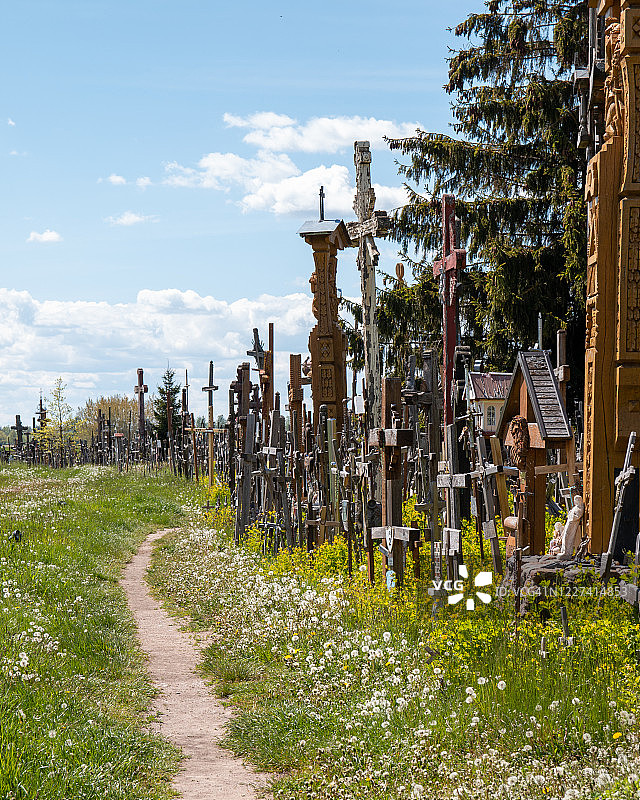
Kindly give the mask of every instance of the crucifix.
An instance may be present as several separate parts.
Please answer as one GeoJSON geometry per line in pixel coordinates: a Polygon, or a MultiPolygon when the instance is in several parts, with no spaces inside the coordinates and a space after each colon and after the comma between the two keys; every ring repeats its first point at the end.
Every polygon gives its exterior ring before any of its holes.
{"type": "Polygon", "coordinates": [[[354,144],[354,159],[356,174],[356,192],[353,207],[359,222],[348,223],[347,228],[353,245],[358,247],[357,263],[361,278],[362,310],[365,378],[367,393],[367,421],[369,430],[381,424],[382,403],[381,392],[381,377],[382,373],[379,340],[376,318],[376,288],[375,273],[380,254],[375,245],[375,236],[386,236],[389,229],[389,219],[386,211],[374,211],[375,203],[375,192],[372,188],[370,170],[371,161],[370,142],[357,140],[354,144]]]}
{"type": "Polygon", "coordinates": [[[458,341],[458,299],[457,290],[459,274],[466,268],[466,251],[459,246],[460,233],[459,222],[455,216],[455,196],[443,194],[442,207],[443,257],[433,264],[433,276],[439,278],[440,294],[443,306],[443,382],[444,404],[444,426],[454,424],[453,403],[453,387],[455,352],[458,341]]]}
{"type": "Polygon", "coordinates": [[[214,362],[210,360],[209,367],[209,374],[208,385],[202,388],[202,392],[207,392],[208,408],[208,446],[209,468],[209,479],[208,477],[209,488],[213,487],[214,446],[214,392],[218,390],[218,386],[214,385],[214,362]]]}
{"type": "Polygon", "coordinates": [[[148,391],[148,386],[144,384],[143,373],[142,367],[137,369],[138,382],[133,391],[138,395],[139,417],[139,430],[140,448],[141,452],[144,452],[145,442],[145,436],[146,432],[145,427],[145,419],[144,396],[148,391]]]}
{"type": "Polygon", "coordinates": [[[262,399],[261,412],[263,427],[262,440],[267,441],[269,437],[270,414],[274,407],[273,361],[274,355],[274,324],[269,322],[269,343],[266,352],[260,340],[258,328],[253,328],[253,349],[246,351],[248,356],[253,356],[256,361],[262,399]]]}

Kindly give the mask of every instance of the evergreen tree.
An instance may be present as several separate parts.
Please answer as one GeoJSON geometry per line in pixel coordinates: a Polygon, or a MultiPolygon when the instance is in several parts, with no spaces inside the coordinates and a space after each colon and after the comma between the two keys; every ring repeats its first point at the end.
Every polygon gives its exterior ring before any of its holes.
{"type": "Polygon", "coordinates": [[[153,411],[155,419],[155,425],[159,438],[163,439],[167,439],[168,428],[167,417],[168,405],[167,401],[170,397],[171,413],[174,437],[178,430],[180,422],[179,412],[180,408],[180,385],[175,380],[175,371],[168,366],[162,377],[162,382],[157,388],[157,395],[153,399],[153,411]]]}
{"type": "Polygon", "coordinates": [[[463,281],[461,304],[462,328],[477,352],[487,354],[486,367],[512,369],[516,350],[535,343],[538,311],[544,315],[544,345],[550,348],[556,328],[568,327],[569,353],[576,379],[583,374],[586,258],[586,212],[583,197],[585,158],[577,146],[578,124],[570,70],[586,44],[585,4],[542,0],[487,0],[485,12],[472,14],[454,30],[470,43],[449,58],[449,80],[444,90],[453,95],[454,131],[458,138],[421,131],[411,138],[390,140],[390,147],[410,159],[399,169],[409,183],[423,187],[422,194],[408,186],[411,201],[396,217],[393,235],[413,269],[418,287],[396,286],[381,295],[380,319],[399,339],[413,327],[405,325],[418,301],[424,322],[432,321],[439,339],[441,311],[431,264],[442,248],[441,197],[444,192],[457,195],[456,212],[462,222],[462,245],[467,245],[469,267],[463,281]]]}

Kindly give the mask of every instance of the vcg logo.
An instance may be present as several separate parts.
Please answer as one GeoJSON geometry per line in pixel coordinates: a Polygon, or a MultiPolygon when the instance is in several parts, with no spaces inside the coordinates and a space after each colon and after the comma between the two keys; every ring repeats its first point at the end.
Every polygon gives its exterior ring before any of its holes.
{"type": "Polygon", "coordinates": [[[467,596],[466,603],[466,609],[470,611],[475,610],[475,596],[483,603],[488,605],[491,601],[492,597],[489,593],[475,590],[489,586],[493,583],[493,573],[487,571],[479,572],[474,578],[472,587],[467,585],[469,578],[468,568],[462,563],[459,568],[459,574],[461,579],[453,581],[449,580],[433,581],[433,587],[437,590],[444,590],[449,593],[448,600],[448,605],[456,605],[467,596]]]}

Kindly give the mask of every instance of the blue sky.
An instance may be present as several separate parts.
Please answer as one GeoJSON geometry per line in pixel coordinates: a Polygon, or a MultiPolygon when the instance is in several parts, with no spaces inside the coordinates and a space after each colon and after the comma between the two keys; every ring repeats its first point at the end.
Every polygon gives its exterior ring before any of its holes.
{"type": "MultiPolygon", "coordinates": [[[[154,388],[168,360],[178,373],[189,367],[194,386],[204,385],[209,358],[215,359],[217,380],[224,389],[251,342],[251,328],[257,324],[265,337],[268,320],[276,323],[278,388],[285,390],[289,352],[304,352],[312,322],[308,281],[313,266],[308,246],[295,234],[301,223],[317,214],[317,187],[325,183],[327,215],[352,219],[354,139],[371,139],[373,152],[372,178],[378,186],[378,208],[391,209],[404,201],[392,153],[381,142],[383,134],[408,135],[417,127],[446,132],[450,122],[449,99],[444,93],[447,49],[455,40],[446,30],[483,5],[482,0],[380,2],[208,2],[27,0],[3,5],[0,49],[3,83],[0,117],[0,256],[5,269],[0,294],[5,311],[0,341],[0,424],[20,413],[30,419],[41,387],[46,393],[58,375],[64,376],[73,405],[101,394],[131,392],[139,365],[145,368],[146,381],[154,388]]],[[[353,251],[340,258],[338,283],[346,296],[358,295],[359,283],[353,251]]],[[[397,259],[394,246],[381,242],[381,267],[392,273],[397,259]]],[[[205,407],[202,392],[192,392],[196,413],[205,407]]]]}

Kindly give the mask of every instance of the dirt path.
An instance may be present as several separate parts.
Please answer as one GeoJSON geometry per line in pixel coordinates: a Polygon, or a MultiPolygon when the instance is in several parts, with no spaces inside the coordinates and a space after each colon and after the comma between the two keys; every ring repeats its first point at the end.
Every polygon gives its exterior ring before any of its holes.
{"type": "Polygon", "coordinates": [[[161,696],[154,701],[154,710],[159,711],[160,721],[153,728],[181,748],[187,757],[173,784],[185,800],[249,800],[257,797],[255,787],[265,786],[263,777],[252,771],[215,742],[224,734],[224,726],[231,714],[210,694],[203,680],[194,672],[200,655],[192,637],[181,630],[175,620],[170,617],[151,595],[144,575],[151,559],[152,544],[169,531],[162,531],[149,535],[126,568],[121,583],[138,626],[142,648],[149,656],[149,669],[153,680],[161,691],[161,696]]]}

